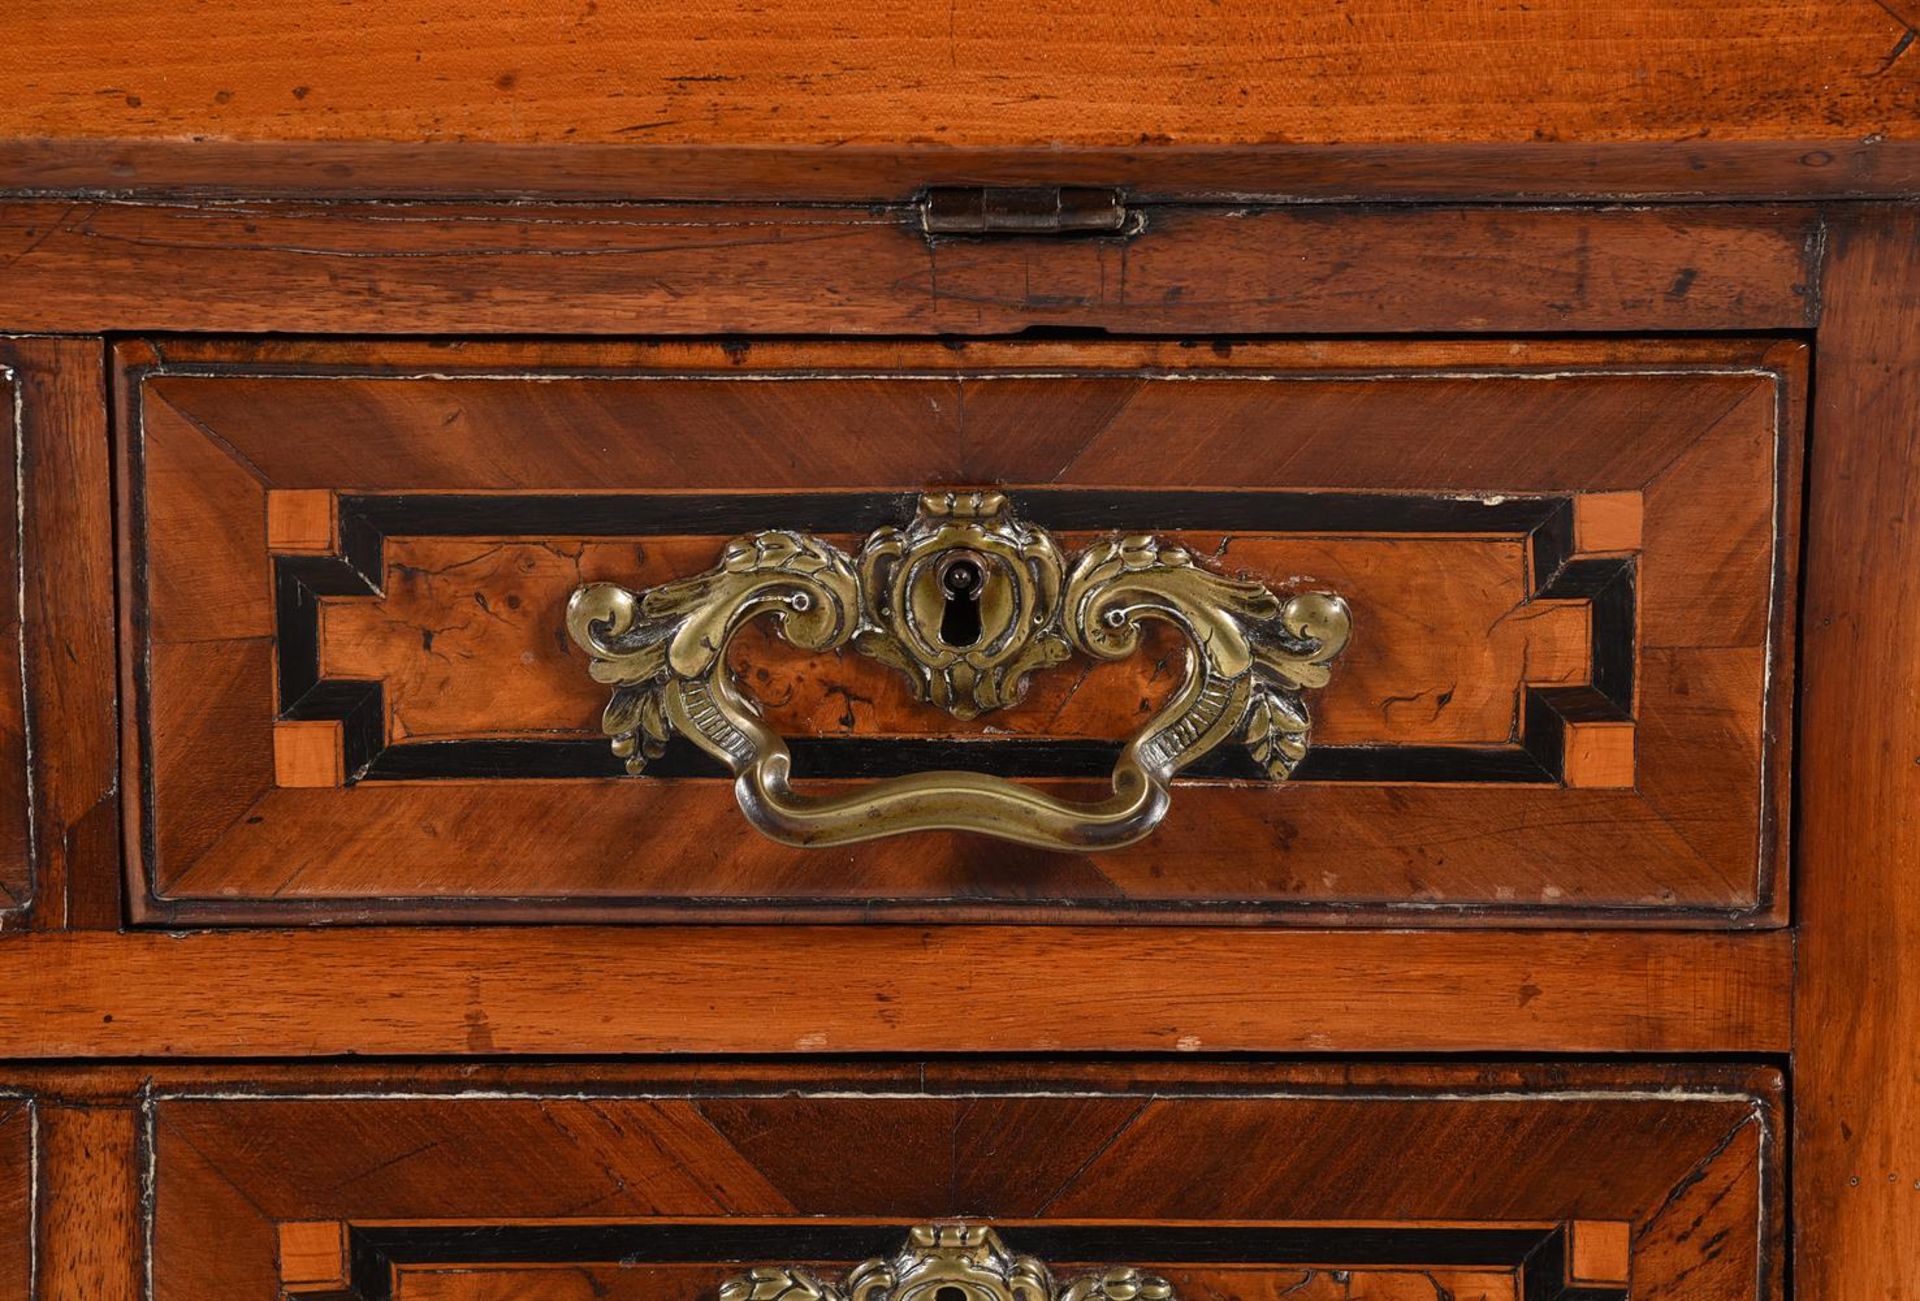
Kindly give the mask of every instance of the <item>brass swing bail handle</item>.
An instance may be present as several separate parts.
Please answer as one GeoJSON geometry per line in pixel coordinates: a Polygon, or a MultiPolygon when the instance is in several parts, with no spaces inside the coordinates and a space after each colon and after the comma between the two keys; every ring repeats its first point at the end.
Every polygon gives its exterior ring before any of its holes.
{"type": "Polygon", "coordinates": [[[1324,684],[1351,631],[1349,608],[1331,592],[1277,595],[1260,584],[1211,572],[1188,551],[1144,535],[1107,537],[1069,560],[1048,533],[1016,518],[999,492],[926,494],[911,525],[877,530],[853,556],[808,534],[776,529],[736,539],[710,571],[637,592],[606,582],[580,587],[568,603],[568,633],[592,658],[591,675],[614,688],[601,725],[635,774],[678,732],[730,767],[743,813],[765,834],[788,845],[834,845],[914,831],[967,830],[1051,849],[1092,850],[1130,844],[1149,834],[1167,814],[1172,777],[1229,739],[1243,744],[1272,779],[1287,778],[1307,752],[1311,723],[1303,693],[1324,684]],[[1031,674],[1078,654],[1115,661],[1135,653],[1144,621],[1158,620],[1179,629],[1188,644],[1186,680],[1120,753],[1109,797],[1090,803],[1065,802],[1022,784],[970,772],[924,772],[837,796],[806,796],[790,788],[790,753],[727,669],[726,648],[742,627],[764,615],[787,642],[811,652],[852,648],[902,671],[919,697],[963,719],[1019,702],[1031,674]]]}

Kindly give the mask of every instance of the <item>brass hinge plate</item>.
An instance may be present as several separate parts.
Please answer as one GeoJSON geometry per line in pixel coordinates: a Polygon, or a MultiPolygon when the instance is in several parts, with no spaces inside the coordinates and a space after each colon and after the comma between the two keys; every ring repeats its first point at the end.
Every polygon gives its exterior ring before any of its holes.
{"type": "Polygon", "coordinates": [[[1041,235],[1086,233],[1133,234],[1139,227],[1141,215],[1130,212],[1120,189],[1084,187],[974,187],[934,187],[924,191],[917,205],[923,229],[928,235],[1041,235]]]}

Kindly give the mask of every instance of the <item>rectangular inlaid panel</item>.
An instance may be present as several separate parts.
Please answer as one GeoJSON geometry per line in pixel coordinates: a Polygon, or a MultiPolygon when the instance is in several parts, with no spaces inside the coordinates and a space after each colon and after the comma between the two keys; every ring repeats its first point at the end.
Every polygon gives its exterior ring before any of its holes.
{"type": "MultiPolygon", "coordinates": [[[[143,916],[200,920],[465,913],[507,916],[1213,916],[1753,924],[1777,920],[1776,856],[1784,831],[1785,702],[1774,670],[1787,660],[1804,354],[1798,344],[1696,343],[737,345],[157,344],[125,348],[129,674],[138,705],[129,741],[131,848],[143,916]],[[873,530],[909,523],[919,491],[992,487],[1071,555],[1114,534],[1153,535],[1214,570],[1283,589],[1340,591],[1356,629],[1325,690],[1312,691],[1313,746],[1289,782],[1269,782],[1246,748],[1222,745],[1177,781],[1166,822],[1141,844],[1091,855],[1023,848],[964,833],[923,833],[830,849],[787,849],[750,830],[722,766],[680,737],[631,777],[596,726],[608,696],[563,626],[568,595],[585,581],[648,588],[712,568],[731,538],[767,530],[802,530],[852,554],[873,530]]],[[[1020,703],[962,720],[917,700],[897,670],[866,654],[796,650],[761,619],[729,647],[731,673],[791,747],[799,786],[844,791],[929,768],[982,770],[1081,800],[1097,794],[1121,744],[1181,689],[1185,646],[1165,625],[1116,662],[1074,658],[1036,670],[1020,703]]]]}
{"type": "Polygon", "coordinates": [[[1056,1288],[1119,1268],[1168,1283],[1177,1299],[1313,1297],[1327,1301],[1496,1301],[1756,1300],[1778,1296],[1780,1076],[1767,1070],[1567,1071],[1365,1067],[1345,1081],[1328,1069],[929,1066],[925,1071],[873,1070],[680,1074],[590,1067],[492,1071],[464,1079],[429,1070],[404,1081],[331,1082],[325,1072],[255,1072],[240,1089],[160,1083],[144,1104],[151,1152],[150,1233],[154,1300],[283,1294],[331,1301],[710,1300],[727,1280],[760,1268],[763,1301],[841,1285],[866,1261],[888,1257],[900,1283],[922,1262],[971,1263],[978,1301],[1012,1301],[993,1286],[1043,1265],[1056,1288]]]}

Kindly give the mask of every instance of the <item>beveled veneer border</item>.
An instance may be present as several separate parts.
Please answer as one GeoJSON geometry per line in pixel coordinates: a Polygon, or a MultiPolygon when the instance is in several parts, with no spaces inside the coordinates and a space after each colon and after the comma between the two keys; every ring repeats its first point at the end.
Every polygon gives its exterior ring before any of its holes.
{"type": "MultiPolygon", "coordinates": [[[[1143,1224],[1131,1225],[993,1220],[993,1226],[1015,1236],[1011,1247],[1050,1262],[1140,1261],[1159,1266],[1190,1263],[1279,1266],[1490,1268],[1515,1272],[1522,1281],[1521,1301],[1627,1301],[1626,1283],[1589,1285],[1572,1279],[1572,1226],[1564,1221],[1547,1227],[1319,1224],[1227,1225],[1143,1224]]],[[[551,1265],[607,1260],[630,1264],[726,1261],[840,1260],[851,1263],[891,1255],[910,1223],[841,1224],[828,1220],[792,1223],[718,1222],[423,1225],[345,1225],[346,1288],[335,1295],[346,1301],[393,1301],[397,1267],[551,1265]]]]}
{"type": "MultiPolygon", "coordinates": [[[[911,510],[899,493],[341,494],[337,500],[338,555],[274,555],[279,718],[337,725],[342,781],[621,778],[622,764],[600,738],[524,738],[388,743],[381,683],[327,679],[320,660],[320,599],[382,593],[385,537],[545,536],[594,537],[713,536],[795,526],[822,533],[865,533],[907,516],[911,510]]],[[[1567,775],[1568,724],[1632,724],[1636,644],[1635,558],[1573,559],[1576,495],[1507,496],[1497,500],[1403,493],[1063,489],[1009,488],[1024,509],[1053,529],[1137,532],[1190,529],[1269,533],[1514,534],[1524,540],[1536,589],[1529,599],[1585,599],[1591,610],[1591,685],[1564,689],[1521,685],[1515,744],[1316,746],[1292,780],[1418,783],[1560,783],[1567,775]]],[[[822,736],[790,739],[802,777],[863,778],[945,767],[1027,778],[1099,778],[1111,769],[1118,742],[1008,739],[956,741],[822,736]]],[[[679,737],[648,768],[648,778],[729,778],[724,769],[679,737]]],[[[1192,779],[1258,780],[1262,771],[1244,752],[1223,749],[1192,768],[1192,779]]]]}

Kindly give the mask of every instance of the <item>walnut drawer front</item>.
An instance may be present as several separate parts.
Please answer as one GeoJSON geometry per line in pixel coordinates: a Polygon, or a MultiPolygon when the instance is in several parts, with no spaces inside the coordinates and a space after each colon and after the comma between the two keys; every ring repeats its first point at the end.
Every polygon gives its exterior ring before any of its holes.
{"type": "MultiPolygon", "coordinates": [[[[142,919],[220,921],[467,915],[506,917],[1120,917],[1758,925],[1780,920],[1791,592],[1806,357],[1792,342],[1707,340],[1649,343],[1075,343],[698,345],[151,343],[121,348],[130,856],[142,919]],[[650,587],[714,567],[730,537],[799,529],[852,551],[871,530],[909,523],[916,492],[989,487],[1071,550],[1113,534],[1153,534],[1215,570],[1282,588],[1337,590],[1353,610],[1353,638],[1313,703],[1312,750],[1287,782],[1268,782],[1243,751],[1225,746],[1180,780],[1160,828],[1138,844],[1078,855],[943,831],[801,850],[754,833],[722,768],[680,739],[631,777],[597,730],[607,695],[565,633],[568,594],[587,581],[650,587]]],[[[758,622],[728,652],[769,727],[790,739],[799,784],[835,791],[928,768],[977,768],[1067,794],[1098,788],[1120,744],[1176,688],[1181,644],[1169,635],[1112,664],[1077,658],[1039,670],[1017,706],[960,719],[916,701],[894,670],[860,654],[796,650],[758,622]]]]}
{"type": "MultiPolygon", "coordinates": [[[[562,1068],[334,1081],[261,1071],[245,1081],[160,1084],[144,1102],[153,1298],[272,1296],[459,1301],[516,1297],[699,1301],[758,1266],[762,1298],[816,1296],[809,1283],[838,1287],[869,1258],[894,1257],[901,1298],[930,1244],[912,1239],[915,1225],[993,1229],[1011,1256],[1036,1258],[1060,1288],[1117,1266],[1166,1281],[1175,1296],[1506,1299],[1668,1297],[1737,1301],[1777,1295],[1779,1077],[1774,1072],[1363,1068],[1350,1080],[1329,1069],[1255,1067],[1001,1068],[758,1068],[704,1080],[618,1068],[568,1075],[562,1068]]],[[[973,1301],[1034,1294],[995,1289],[996,1265],[978,1260],[973,1301]]]]}

